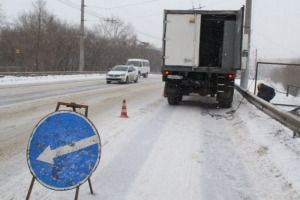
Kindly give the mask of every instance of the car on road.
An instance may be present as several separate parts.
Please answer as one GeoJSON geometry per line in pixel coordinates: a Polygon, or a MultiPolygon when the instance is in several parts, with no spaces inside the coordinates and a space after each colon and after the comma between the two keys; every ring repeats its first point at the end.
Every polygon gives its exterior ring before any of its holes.
{"type": "Polygon", "coordinates": [[[107,84],[109,84],[114,81],[115,82],[122,82],[127,83],[131,81],[134,81],[136,84],[138,81],[138,77],[139,79],[138,71],[132,66],[122,65],[119,65],[115,66],[108,72],[106,76],[106,80],[107,84]]]}
{"type": "Polygon", "coordinates": [[[144,76],[142,77],[147,78],[149,73],[150,73],[150,64],[148,60],[142,59],[128,59],[126,63],[126,65],[132,66],[135,67],[135,68],[138,72],[139,76],[144,76]]]}

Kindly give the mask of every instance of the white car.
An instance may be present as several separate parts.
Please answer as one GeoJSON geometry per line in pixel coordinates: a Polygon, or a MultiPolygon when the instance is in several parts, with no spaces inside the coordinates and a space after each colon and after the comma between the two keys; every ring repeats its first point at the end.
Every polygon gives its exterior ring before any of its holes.
{"type": "Polygon", "coordinates": [[[138,81],[139,76],[138,73],[134,67],[125,65],[118,65],[114,67],[107,73],[106,78],[107,85],[113,81],[119,82],[123,82],[127,83],[130,81],[134,81],[136,84],[138,81]]]}

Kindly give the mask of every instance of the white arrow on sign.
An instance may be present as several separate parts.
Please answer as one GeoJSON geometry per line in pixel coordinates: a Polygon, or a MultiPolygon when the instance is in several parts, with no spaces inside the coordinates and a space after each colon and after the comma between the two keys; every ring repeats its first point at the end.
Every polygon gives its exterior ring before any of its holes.
{"type": "Polygon", "coordinates": [[[68,145],[52,150],[50,149],[50,145],[41,153],[37,159],[37,160],[48,163],[53,164],[54,164],[54,160],[53,159],[60,156],[73,152],[77,151],[77,150],[85,148],[94,144],[97,144],[98,142],[98,137],[99,136],[95,135],[94,136],[87,138],[81,140],[75,143],[72,143],[68,145]]]}

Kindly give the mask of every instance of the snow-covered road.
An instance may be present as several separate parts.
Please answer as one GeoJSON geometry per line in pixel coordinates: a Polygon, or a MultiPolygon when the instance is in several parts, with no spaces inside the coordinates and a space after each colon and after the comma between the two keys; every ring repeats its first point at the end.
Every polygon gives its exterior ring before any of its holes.
{"type": "MultiPolygon", "coordinates": [[[[193,200],[201,200],[258,199],[275,200],[300,199],[300,175],[299,170],[300,140],[292,138],[292,132],[267,116],[248,103],[244,100],[237,111],[232,116],[229,111],[237,108],[242,98],[236,91],[232,109],[218,109],[217,104],[208,97],[191,96],[183,98],[183,103],[178,106],[170,106],[162,95],[163,85],[159,76],[152,75],[153,81],[134,84],[122,85],[115,87],[94,89],[89,91],[30,102],[0,107],[0,199],[25,199],[27,194],[32,176],[29,170],[26,160],[26,152],[28,140],[34,127],[42,118],[55,110],[57,102],[73,102],[89,105],[89,119],[95,124],[101,137],[102,149],[101,159],[98,167],[91,177],[94,195],[90,194],[87,181],[80,188],[79,199],[97,199],[117,200],[124,199],[163,200],[167,199],[178,200],[186,199],[193,200]],[[122,102],[125,98],[128,118],[120,118],[122,102]]],[[[73,199],[75,195],[75,190],[71,190],[60,192],[47,189],[36,181],[30,199],[73,199]]]]}

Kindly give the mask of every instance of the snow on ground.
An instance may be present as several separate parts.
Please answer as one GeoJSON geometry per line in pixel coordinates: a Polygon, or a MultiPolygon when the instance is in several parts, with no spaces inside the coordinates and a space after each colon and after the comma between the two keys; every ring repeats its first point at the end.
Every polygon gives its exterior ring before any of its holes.
{"type": "MultiPolygon", "coordinates": [[[[147,165],[152,167],[147,171],[135,171],[140,168],[145,169],[139,164],[134,165],[129,174],[141,173],[145,179],[138,178],[131,181],[140,189],[142,184],[147,188],[141,191],[129,189],[129,182],[121,184],[117,176],[110,176],[110,173],[117,173],[121,178],[126,175],[117,167],[130,164],[120,162],[113,158],[129,155],[136,161],[144,160],[136,150],[132,149],[133,154],[116,155],[111,157],[102,157],[110,162],[104,162],[108,166],[102,166],[101,174],[98,170],[92,177],[101,177],[94,182],[95,187],[107,186],[103,191],[97,191],[101,199],[114,199],[117,192],[124,196],[128,189],[127,198],[140,196],[140,199],[197,199],[197,196],[183,197],[181,191],[174,191],[172,185],[182,177],[183,181],[185,176],[195,176],[194,182],[198,176],[209,183],[204,186],[198,183],[199,188],[189,188],[190,194],[201,195],[207,198],[214,195],[209,193],[209,187],[221,186],[219,190],[235,188],[240,191],[240,198],[234,199],[256,199],[254,194],[257,190],[259,198],[269,200],[286,200],[290,199],[295,200],[300,199],[300,176],[299,172],[300,158],[300,139],[292,138],[293,133],[288,129],[258,110],[244,99],[230,122],[231,126],[223,128],[231,130],[231,140],[227,138],[223,132],[216,131],[228,120],[215,118],[223,112],[215,109],[209,112],[217,115],[203,115],[200,119],[192,105],[185,105],[186,108],[179,111],[170,111],[165,101],[158,98],[155,103],[148,102],[150,106],[136,111],[136,117],[132,117],[125,123],[114,131],[118,136],[108,135],[111,131],[108,126],[107,134],[102,139],[108,144],[103,151],[117,147],[109,144],[118,137],[120,133],[128,128],[131,137],[136,138],[133,142],[140,146],[140,151],[147,153],[149,146],[156,143],[152,142],[159,137],[161,142],[157,143],[159,152],[153,152],[149,154],[147,165]],[[166,145],[173,147],[188,147],[191,143],[195,145],[196,140],[203,141],[203,148],[195,150],[193,154],[187,151],[185,155],[179,156],[182,162],[180,167],[172,158],[172,154],[180,154],[179,148],[173,148],[171,152],[163,151],[166,145]],[[215,174],[210,173],[212,169],[209,164],[205,169],[206,174],[202,174],[194,168],[190,169],[185,169],[183,174],[181,170],[188,166],[185,162],[190,162],[189,157],[193,158],[200,165],[206,166],[210,162],[220,166],[219,173],[215,174]],[[155,185],[161,176],[167,178],[171,187],[170,191],[161,191],[160,185],[155,185]],[[154,125],[149,130],[139,127],[139,131],[134,130],[130,124],[145,121],[154,125]],[[207,128],[207,132],[202,137],[198,133],[199,127],[189,125],[197,122],[199,120],[198,126],[210,124],[218,124],[207,128]],[[159,156],[160,162],[166,165],[162,167],[169,168],[166,175],[164,170],[159,173],[153,169],[160,164],[150,161],[157,161],[154,156],[159,156]],[[158,109],[162,109],[170,114],[174,112],[177,117],[169,121],[166,120],[168,116],[159,116],[160,113],[158,109]],[[237,179],[234,173],[249,174],[253,180],[237,179]],[[189,133],[195,135],[190,141],[184,141],[187,128],[189,133]],[[122,190],[114,191],[112,185],[107,184],[107,179],[112,184],[118,185],[122,190]],[[203,158],[204,151],[209,151],[213,157],[203,158]],[[174,142],[169,136],[170,131],[179,139],[174,142]],[[242,172],[242,164],[247,166],[248,172],[242,172]],[[148,137],[143,138],[138,133],[144,131],[148,137]],[[232,152],[235,147],[240,150],[238,155],[232,152]],[[190,118],[185,117],[187,112],[194,115],[190,118]],[[251,181],[255,184],[257,188],[251,188],[251,181]],[[169,161],[174,162],[174,166],[169,166],[169,161]],[[227,155],[228,160],[224,160],[223,155],[227,155]],[[174,174],[174,177],[170,178],[168,174],[174,174]],[[207,190],[202,192],[202,186],[207,190]],[[112,169],[110,163],[115,164],[112,169]],[[269,185],[276,186],[276,190],[269,185]],[[144,115],[148,118],[140,117],[144,115]]],[[[31,77],[17,77],[7,76],[0,79],[0,86],[9,84],[28,83],[76,79],[80,79],[104,77],[105,75],[93,74],[95,75],[78,75],[31,77]]],[[[242,98],[236,91],[233,109],[237,108],[242,98]]],[[[120,123],[109,116],[108,119],[104,119],[101,125],[105,128],[105,123],[120,123]]],[[[87,184],[84,184],[80,194],[91,199],[88,193],[87,184]]],[[[292,101],[299,102],[298,98],[288,98],[277,95],[274,101],[278,98],[285,98],[286,103],[292,101]]],[[[118,142],[125,151],[129,151],[130,144],[118,142]]],[[[41,192],[37,193],[42,197],[44,189],[36,184],[34,189],[41,192]]],[[[73,195],[74,191],[67,191],[63,195],[68,198],[73,195]]],[[[196,184],[182,182],[183,185],[188,184],[195,186],[196,184]]],[[[50,194],[47,190],[47,198],[50,199],[50,194]]],[[[253,91],[253,85],[248,91],[253,91]]],[[[27,190],[28,184],[23,190],[27,190]]],[[[218,199],[224,199],[221,195],[218,199]]],[[[56,193],[57,197],[61,195],[56,193]]],[[[112,107],[110,110],[116,109],[112,107]]]]}
{"type": "Polygon", "coordinates": [[[92,79],[101,77],[105,78],[106,75],[104,74],[82,74],[78,75],[58,75],[38,76],[18,76],[20,77],[14,76],[8,76],[0,77],[0,85],[6,85],[19,84],[28,83],[45,82],[64,81],[73,80],[92,79]]]}

